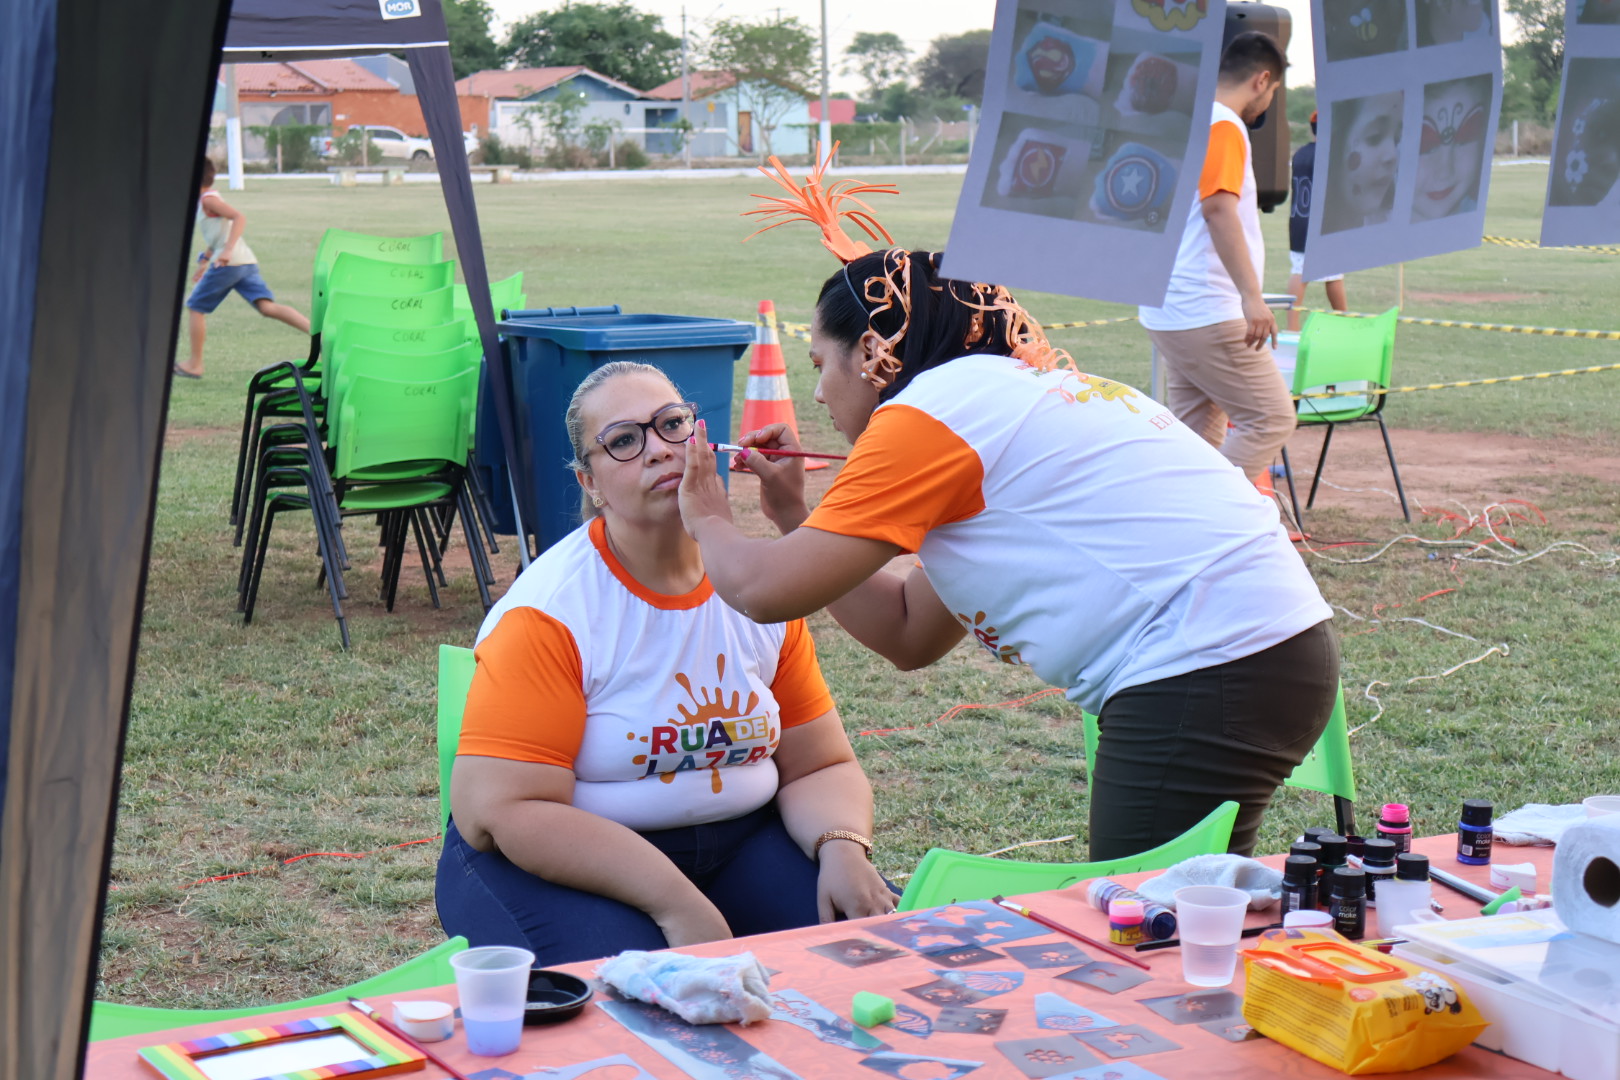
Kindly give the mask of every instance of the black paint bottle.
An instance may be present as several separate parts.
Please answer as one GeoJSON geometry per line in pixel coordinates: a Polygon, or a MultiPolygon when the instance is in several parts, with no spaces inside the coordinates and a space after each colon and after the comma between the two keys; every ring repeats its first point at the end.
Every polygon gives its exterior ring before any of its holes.
{"type": "Polygon", "coordinates": [[[1366,875],[1360,870],[1341,866],[1332,872],[1332,881],[1329,908],[1335,930],[1346,938],[1359,939],[1365,935],[1366,923],[1366,875]]]}

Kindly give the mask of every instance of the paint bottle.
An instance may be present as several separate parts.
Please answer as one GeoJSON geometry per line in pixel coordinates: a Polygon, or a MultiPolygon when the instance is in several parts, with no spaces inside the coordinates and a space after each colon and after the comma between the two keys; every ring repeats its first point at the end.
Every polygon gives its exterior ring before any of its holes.
{"type": "Polygon", "coordinates": [[[1382,807],[1376,831],[1377,837],[1393,841],[1397,846],[1397,855],[1409,852],[1412,835],[1409,807],[1405,804],[1389,803],[1382,807]]]}
{"type": "Polygon", "coordinates": [[[1397,844],[1393,841],[1386,839],[1365,840],[1361,863],[1362,870],[1367,875],[1366,886],[1367,907],[1372,908],[1376,907],[1379,882],[1385,880],[1392,880],[1396,873],[1397,844]]]}
{"type": "Polygon", "coordinates": [[[1144,915],[1143,904],[1139,901],[1121,897],[1111,900],[1108,907],[1109,925],[1109,941],[1114,944],[1123,945],[1134,945],[1144,940],[1144,915]]]}
{"type": "Polygon", "coordinates": [[[1467,865],[1486,865],[1490,864],[1493,836],[1492,819],[1493,805],[1491,801],[1480,799],[1469,799],[1464,801],[1458,826],[1457,861],[1467,865]]]}
{"type": "Polygon", "coordinates": [[[1285,859],[1282,883],[1281,911],[1283,915],[1296,911],[1317,908],[1317,890],[1318,862],[1316,858],[1301,854],[1291,854],[1285,859]]]}
{"type": "Polygon", "coordinates": [[[1152,940],[1167,940],[1176,936],[1177,922],[1175,913],[1170,909],[1135,892],[1108,878],[1099,878],[1092,881],[1087,890],[1087,900],[1096,909],[1107,914],[1111,900],[1120,898],[1138,901],[1142,904],[1143,916],[1142,929],[1145,938],[1152,940]]]}
{"type": "Polygon", "coordinates": [[[1335,930],[1346,938],[1359,939],[1365,935],[1366,921],[1366,874],[1362,871],[1346,867],[1339,867],[1332,872],[1329,908],[1335,930]]]}
{"type": "Polygon", "coordinates": [[[1321,849],[1318,856],[1319,870],[1318,897],[1320,907],[1326,907],[1328,903],[1333,870],[1346,865],[1346,850],[1347,842],[1345,837],[1330,832],[1317,835],[1316,841],[1321,849]]]}
{"type": "Polygon", "coordinates": [[[1307,828],[1300,839],[1304,842],[1320,843],[1320,837],[1324,835],[1336,835],[1332,829],[1327,827],[1317,826],[1307,828]]]}
{"type": "Polygon", "coordinates": [[[1395,928],[1416,921],[1431,909],[1432,887],[1429,877],[1429,861],[1425,855],[1406,853],[1397,856],[1395,876],[1381,881],[1377,890],[1381,898],[1377,913],[1378,935],[1386,938],[1399,936],[1395,928]]]}

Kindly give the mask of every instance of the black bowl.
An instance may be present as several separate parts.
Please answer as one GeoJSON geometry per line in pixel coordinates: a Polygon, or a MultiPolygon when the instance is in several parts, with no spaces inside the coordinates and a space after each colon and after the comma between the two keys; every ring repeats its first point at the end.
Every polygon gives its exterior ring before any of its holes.
{"type": "Polygon", "coordinates": [[[534,968],[529,981],[524,1023],[532,1025],[557,1022],[571,1018],[579,1014],[592,995],[591,987],[582,979],[564,972],[534,968]]]}

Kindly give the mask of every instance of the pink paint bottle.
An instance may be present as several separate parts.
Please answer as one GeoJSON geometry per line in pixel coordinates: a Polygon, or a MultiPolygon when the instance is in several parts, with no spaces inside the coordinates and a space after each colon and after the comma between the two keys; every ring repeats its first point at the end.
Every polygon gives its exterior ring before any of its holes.
{"type": "Polygon", "coordinates": [[[1376,837],[1396,843],[1396,855],[1409,852],[1412,835],[1409,807],[1405,804],[1391,803],[1383,805],[1376,830],[1376,837]]]}

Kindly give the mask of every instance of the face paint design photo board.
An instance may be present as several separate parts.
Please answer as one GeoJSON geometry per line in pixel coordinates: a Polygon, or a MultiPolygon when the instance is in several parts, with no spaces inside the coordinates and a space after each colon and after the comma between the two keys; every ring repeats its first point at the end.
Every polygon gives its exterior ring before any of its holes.
{"type": "Polygon", "coordinates": [[[1542,246],[1611,244],[1620,242],[1620,0],[1569,0],[1566,15],[1565,61],[1551,158],[1547,199],[1541,237],[1542,246]],[[1598,17],[1602,12],[1612,12],[1615,18],[1598,17]]]}

